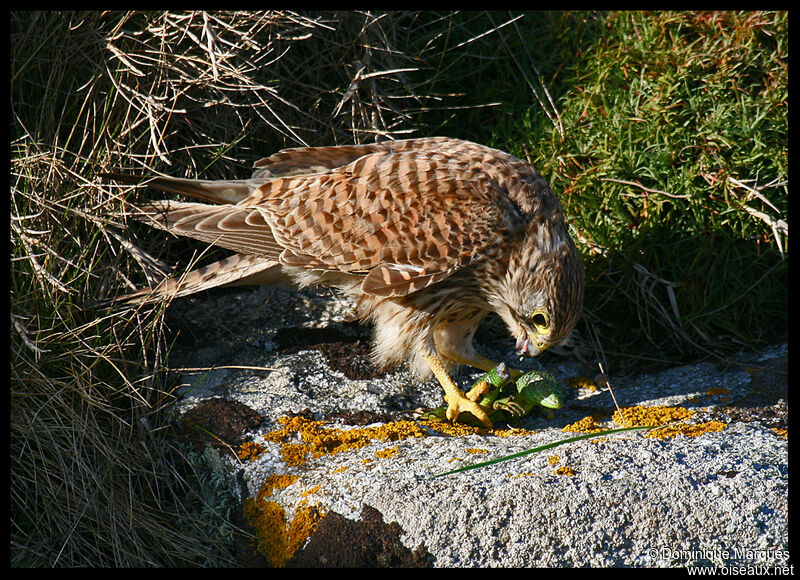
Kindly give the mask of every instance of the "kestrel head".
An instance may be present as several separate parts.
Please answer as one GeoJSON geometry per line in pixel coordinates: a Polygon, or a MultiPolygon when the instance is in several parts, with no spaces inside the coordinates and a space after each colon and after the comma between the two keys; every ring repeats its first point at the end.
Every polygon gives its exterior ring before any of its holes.
{"type": "Polygon", "coordinates": [[[505,322],[516,341],[517,354],[535,357],[551,346],[558,345],[567,339],[580,316],[583,304],[584,284],[583,267],[580,254],[567,233],[553,248],[542,253],[541,248],[527,249],[523,246],[522,251],[509,262],[509,266],[492,302],[496,311],[505,322]]]}

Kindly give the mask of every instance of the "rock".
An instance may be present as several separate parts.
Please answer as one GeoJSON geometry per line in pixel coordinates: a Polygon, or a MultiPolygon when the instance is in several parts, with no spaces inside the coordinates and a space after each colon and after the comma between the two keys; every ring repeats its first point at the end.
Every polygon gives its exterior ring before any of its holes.
{"type": "MultiPolygon", "coordinates": [[[[234,491],[238,474],[245,487],[242,499],[259,497],[278,506],[289,535],[297,510],[316,509],[321,516],[285,564],[300,566],[570,567],[585,566],[646,567],[705,565],[784,565],[788,551],[787,345],[776,345],[727,367],[701,363],[610,382],[618,406],[656,410],[678,408],[681,419],[661,438],[633,432],[567,444],[543,452],[431,480],[432,476],[458,467],[497,458],[571,437],[576,426],[620,427],[611,421],[616,408],[607,384],[575,389],[552,419],[527,416],[512,430],[449,429],[426,423],[410,429],[413,408],[441,406],[443,393],[435,381],[421,382],[404,369],[378,375],[368,366],[366,330],[352,323],[352,307],[326,290],[306,290],[298,294],[275,287],[219,292],[174,303],[169,314],[193,339],[178,343],[170,360],[171,367],[247,366],[262,370],[229,368],[209,381],[206,373],[184,374],[186,403],[198,404],[219,396],[246,407],[263,419],[236,440],[250,445],[244,460],[226,454],[234,491]],[[285,487],[265,489],[265,482],[291,475],[285,487]],[[222,299],[236,304],[221,320],[217,314],[222,299]],[[285,417],[299,414],[296,431],[288,430],[285,417]]],[[[482,373],[475,370],[457,378],[464,388],[482,373]]],[[[548,371],[560,375],[576,367],[567,361],[548,371]]]]}

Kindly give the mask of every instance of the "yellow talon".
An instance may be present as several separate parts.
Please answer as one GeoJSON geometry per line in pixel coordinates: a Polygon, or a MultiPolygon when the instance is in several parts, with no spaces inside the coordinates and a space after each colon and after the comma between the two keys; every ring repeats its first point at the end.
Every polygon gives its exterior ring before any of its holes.
{"type": "Polygon", "coordinates": [[[469,391],[465,394],[466,398],[472,401],[476,402],[489,393],[491,389],[491,385],[486,379],[477,383],[471,387],[469,391]]]}
{"type": "Polygon", "coordinates": [[[429,355],[423,355],[437,379],[442,386],[445,392],[445,400],[448,405],[446,413],[447,419],[454,422],[461,413],[467,412],[471,414],[483,425],[487,428],[492,428],[492,423],[484,409],[479,406],[476,402],[469,400],[453,381],[445,369],[441,360],[437,355],[433,354],[429,355]]]}

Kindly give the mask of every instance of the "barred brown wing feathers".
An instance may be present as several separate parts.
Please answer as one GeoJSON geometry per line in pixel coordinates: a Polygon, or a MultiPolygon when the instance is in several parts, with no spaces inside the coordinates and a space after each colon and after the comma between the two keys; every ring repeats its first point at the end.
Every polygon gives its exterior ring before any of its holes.
{"type": "Polygon", "coordinates": [[[361,284],[361,290],[367,294],[382,296],[402,296],[413,293],[450,276],[456,270],[449,270],[426,274],[422,272],[411,270],[401,264],[379,265],[370,271],[361,284]]]}
{"type": "Polygon", "coordinates": [[[525,209],[537,207],[536,191],[524,184],[541,178],[512,156],[471,143],[444,138],[426,138],[366,145],[285,150],[256,163],[256,181],[209,182],[156,177],[149,185],[210,200],[224,205],[161,201],[143,205],[141,211],[163,229],[243,253],[264,256],[291,266],[364,274],[363,291],[383,295],[405,295],[439,281],[487,253],[493,246],[509,243],[525,232],[525,209]]]}
{"type": "Polygon", "coordinates": [[[157,201],[140,205],[131,215],[139,219],[149,218],[153,225],[176,234],[192,238],[242,253],[265,257],[276,260],[284,249],[276,241],[268,224],[259,209],[229,205],[221,206],[210,206],[202,203],[167,201],[157,201]]]}
{"type": "Polygon", "coordinates": [[[288,265],[368,274],[362,289],[370,294],[403,295],[439,281],[498,243],[523,230],[517,215],[507,215],[505,204],[497,202],[504,194],[466,160],[433,150],[381,151],[360,157],[348,165],[323,174],[274,180],[260,189],[258,200],[250,200],[269,214],[278,243],[286,249],[280,260],[288,265]]]}
{"type": "Polygon", "coordinates": [[[269,157],[258,160],[254,164],[253,178],[268,178],[297,176],[328,171],[348,164],[365,155],[377,152],[416,150],[442,146],[447,143],[458,143],[458,141],[444,137],[432,137],[353,145],[347,145],[320,147],[310,147],[290,148],[282,150],[269,157]]]}
{"type": "Polygon", "coordinates": [[[391,147],[390,143],[352,145],[321,147],[292,148],[283,150],[269,157],[255,161],[254,166],[253,178],[264,178],[287,177],[325,172],[350,163],[361,156],[377,151],[383,151],[391,147]]]}

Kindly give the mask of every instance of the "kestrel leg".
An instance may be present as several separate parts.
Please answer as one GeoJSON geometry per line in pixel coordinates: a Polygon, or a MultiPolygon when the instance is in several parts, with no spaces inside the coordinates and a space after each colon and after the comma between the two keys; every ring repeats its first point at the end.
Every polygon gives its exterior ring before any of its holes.
{"type": "MultiPolygon", "coordinates": [[[[434,329],[433,338],[438,354],[442,357],[458,364],[464,364],[488,372],[495,368],[498,363],[479,354],[474,352],[471,346],[473,336],[479,324],[487,313],[478,311],[472,316],[464,317],[457,321],[441,323],[434,329]]],[[[515,378],[523,373],[514,369],[509,368],[512,378],[515,378]]]]}
{"type": "Polygon", "coordinates": [[[492,423],[485,410],[480,407],[476,402],[469,400],[453,381],[445,369],[441,359],[435,354],[425,354],[423,355],[437,379],[445,391],[445,399],[448,405],[446,413],[447,418],[451,421],[455,421],[461,413],[468,412],[478,419],[485,427],[492,428],[492,423]]]}
{"type": "MultiPolygon", "coordinates": [[[[455,352],[443,351],[440,346],[439,351],[442,356],[459,364],[467,365],[488,372],[495,368],[499,364],[479,354],[475,354],[472,358],[455,352]]],[[[508,370],[512,377],[512,378],[516,378],[523,374],[522,371],[509,367],[508,370]]]]}

